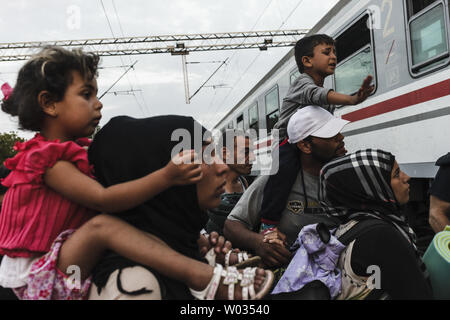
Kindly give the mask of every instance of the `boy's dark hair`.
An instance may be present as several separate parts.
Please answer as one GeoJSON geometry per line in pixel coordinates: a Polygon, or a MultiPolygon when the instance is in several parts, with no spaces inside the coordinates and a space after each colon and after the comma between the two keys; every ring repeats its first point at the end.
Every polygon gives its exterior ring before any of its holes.
{"type": "Polygon", "coordinates": [[[83,78],[89,81],[97,76],[97,69],[100,57],[93,53],[86,53],[78,49],[71,51],[55,46],[46,46],[43,50],[33,57],[23,66],[19,72],[15,87],[12,94],[7,100],[2,100],[1,109],[5,112],[13,116],[18,116],[20,129],[35,131],[40,131],[44,117],[44,113],[39,103],[38,98],[39,93],[43,91],[48,91],[50,101],[58,102],[62,100],[68,87],[73,82],[72,71],[78,71],[83,78]]]}
{"type": "Polygon", "coordinates": [[[300,73],[304,73],[304,66],[302,60],[303,56],[314,57],[314,48],[321,44],[331,45],[335,45],[335,40],[329,36],[325,34],[317,34],[311,36],[305,37],[301,39],[296,43],[295,48],[295,59],[300,73]]]}
{"type": "MultiPolygon", "coordinates": [[[[4,166],[2,164],[0,167],[0,180],[6,178],[10,172],[11,171],[4,166]]],[[[0,183],[0,195],[6,193],[7,189],[7,188],[0,183]]]]}

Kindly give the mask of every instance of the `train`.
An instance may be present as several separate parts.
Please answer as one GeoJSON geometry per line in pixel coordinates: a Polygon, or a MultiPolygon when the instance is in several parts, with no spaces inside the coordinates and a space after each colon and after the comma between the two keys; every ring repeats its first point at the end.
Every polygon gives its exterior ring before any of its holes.
{"type": "MultiPolygon", "coordinates": [[[[336,106],[335,115],[352,122],[343,129],[347,150],[352,151],[369,148],[376,148],[386,150],[394,154],[400,166],[411,178],[411,199],[406,215],[417,232],[423,234],[425,245],[430,239],[431,235],[428,223],[428,189],[437,172],[436,160],[450,151],[450,43],[449,0],[341,0],[312,28],[306,36],[314,34],[327,34],[335,39],[338,63],[334,75],[327,77],[323,86],[347,94],[356,93],[365,77],[369,74],[373,76],[374,92],[367,100],[357,106],[336,106]]],[[[281,104],[291,84],[299,75],[294,56],[294,47],[213,127],[218,130],[237,128],[262,130],[255,143],[257,159],[254,174],[260,174],[263,169],[257,158],[267,157],[274,141],[272,130],[279,117],[281,104]]]]}

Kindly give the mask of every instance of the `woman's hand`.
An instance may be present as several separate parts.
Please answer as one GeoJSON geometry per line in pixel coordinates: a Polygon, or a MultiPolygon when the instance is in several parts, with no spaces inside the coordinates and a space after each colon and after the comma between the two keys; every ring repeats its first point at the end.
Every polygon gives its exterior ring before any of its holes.
{"type": "Polygon", "coordinates": [[[174,157],[164,168],[167,177],[172,185],[185,185],[194,184],[200,181],[203,178],[201,166],[202,165],[198,164],[197,155],[194,150],[188,150],[182,152],[174,157]]]}

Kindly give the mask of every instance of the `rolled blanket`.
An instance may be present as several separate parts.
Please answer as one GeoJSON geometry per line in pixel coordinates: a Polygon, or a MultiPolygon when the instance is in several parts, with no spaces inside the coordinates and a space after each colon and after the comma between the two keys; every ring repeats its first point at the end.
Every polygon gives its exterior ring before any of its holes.
{"type": "Polygon", "coordinates": [[[450,300],[450,226],[447,226],[443,232],[436,234],[432,242],[425,253],[423,259],[429,273],[435,299],[450,300]]]}

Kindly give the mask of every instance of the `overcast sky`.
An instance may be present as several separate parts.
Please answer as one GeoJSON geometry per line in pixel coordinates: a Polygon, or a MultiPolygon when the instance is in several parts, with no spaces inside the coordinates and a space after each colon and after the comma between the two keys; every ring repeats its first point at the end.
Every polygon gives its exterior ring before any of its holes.
{"type": "MultiPolygon", "coordinates": [[[[125,36],[143,36],[200,33],[256,31],[284,29],[300,29],[311,28],[338,0],[168,0],[164,1],[148,0],[17,0],[13,1],[1,0],[0,21],[0,43],[77,39],[107,38],[125,36]],[[79,24],[73,19],[79,10],[79,24]]],[[[98,82],[100,95],[124,73],[125,69],[116,67],[138,61],[134,71],[130,71],[111,91],[138,90],[132,95],[108,94],[102,100],[104,107],[100,125],[104,125],[110,118],[119,115],[127,115],[135,117],[145,117],[166,114],[190,115],[210,129],[226,113],[288,52],[289,48],[273,48],[264,52],[254,49],[249,50],[194,52],[187,56],[187,62],[202,62],[231,60],[209,81],[208,85],[224,85],[224,88],[203,88],[187,106],[185,98],[181,57],[167,54],[158,54],[118,57],[103,57],[98,82]]],[[[194,93],[220,64],[214,63],[188,64],[190,94],[194,93]]],[[[12,85],[23,62],[0,62],[0,84],[6,81],[12,85]]],[[[17,131],[17,121],[0,111],[0,132],[17,131]]],[[[22,137],[32,137],[31,133],[19,132],[22,137]]],[[[7,53],[0,51],[1,56],[7,53]]]]}

